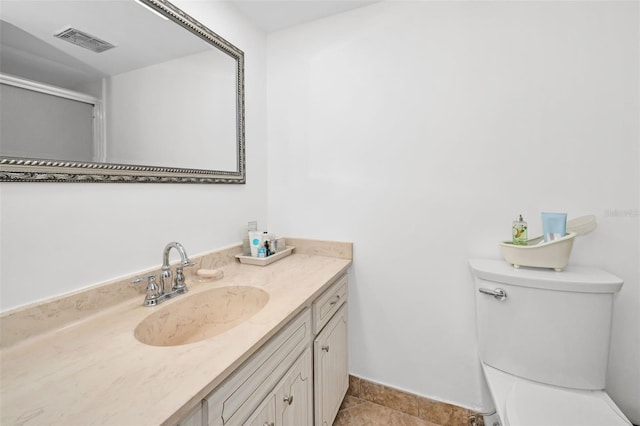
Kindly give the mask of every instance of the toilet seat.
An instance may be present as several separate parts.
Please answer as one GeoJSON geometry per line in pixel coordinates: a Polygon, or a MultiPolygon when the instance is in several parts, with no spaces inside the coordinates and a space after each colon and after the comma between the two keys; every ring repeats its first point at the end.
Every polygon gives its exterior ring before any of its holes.
{"type": "Polygon", "coordinates": [[[582,391],[555,387],[520,379],[515,382],[507,398],[505,409],[506,421],[509,425],[518,426],[538,426],[542,425],[551,426],[601,426],[630,425],[605,392],[601,391],[582,391]]]}
{"type": "Polygon", "coordinates": [[[578,390],[558,387],[531,381],[504,372],[482,363],[483,371],[499,417],[503,426],[628,426],[632,425],[607,394],[603,391],[578,390]]]}

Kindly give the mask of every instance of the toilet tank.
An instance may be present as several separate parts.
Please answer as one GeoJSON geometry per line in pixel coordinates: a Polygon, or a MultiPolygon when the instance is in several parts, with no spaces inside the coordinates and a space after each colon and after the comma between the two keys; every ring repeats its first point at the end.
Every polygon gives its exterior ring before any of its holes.
{"type": "Polygon", "coordinates": [[[505,372],[543,383],[571,388],[595,390],[604,389],[609,349],[614,294],[622,287],[623,280],[607,272],[594,268],[570,266],[561,272],[543,269],[523,268],[517,269],[503,261],[479,259],[469,261],[474,280],[474,285],[479,353],[482,362],[505,372]],[[506,298],[496,297],[479,290],[491,292],[504,291],[506,298]]]}

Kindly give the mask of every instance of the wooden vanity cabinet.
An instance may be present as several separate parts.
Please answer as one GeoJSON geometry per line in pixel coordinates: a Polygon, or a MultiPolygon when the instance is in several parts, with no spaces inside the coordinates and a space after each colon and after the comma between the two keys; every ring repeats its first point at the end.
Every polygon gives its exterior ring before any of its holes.
{"type": "Polygon", "coordinates": [[[256,410],[244,424],[246,426],[275,426],[276,410],[275,395],[272,394],[264,400],[256,410]]]}
{"type": "Polygon", "coordinates": [[[312,386],[311,351],[309,347],[294,364],[273,391],[243,425],[249,426],[296,426],[312,424],[312,386]]]}
{"type": "Polygon", "coordinates": [[[345,274],[311,304],[311,309],[307,308],[300,313],[267,342],[217,388],[204,398],[201,405],[197,407],[178,424],[182,426],[226,426],[230,425],[271,426],[331,426],[348,388],[347,278],[345,274]]]}
{"type": "Polygon", "coordinates": [[[315,426],[331,426],[347,391],[349,382],[348,373],[348,330],[347,277],[345,276],[330,288],[313,304],[314,330],[317,334],[314,340],[314,396],[315,426]]]}
{"type": "Polygon", "coordinates": [[[274,391],[276,404],[276,426],[286,426],[311,425],[313,421],[313,391],[312,382],[313,378],[311,348],[308,348],[291,368],[278,386],[274,391]]]}
{"type": "Polygon", "coordinates": [[[260,426],[269,425],[273,422],[275,426],[289,424],[275,419],[286,419],[298,416],[298,412],[312,413],[312,376],[310,348],[311,334],[311,318],[310,309],[306,309],[266,343],[222,384],[204,399],[205,425],[212,426],[256,424],[260,426]],[[296,392],[292,399],[292,404],[284,407],[284,399],[290,395],[288,392],[296,392]],[[276,418],[270,417],[275,409],[276,418]],[[276,406],[271,407],[271,399],[276,406]],[[298,375],[302,383],[297,382],[298,375]],[[305,385],[310,388],[305,392],[305,385]],[[267,419],[257,424],[261,419],[267,419]],[[309,358],[305,363],[305,357],[309,358]]]}
{"type": "Polygon", "coordinates": [[[202,403],[201,403],[195,408],[178,423],[178,426],[203,426],[203,412],[202,403]]]}

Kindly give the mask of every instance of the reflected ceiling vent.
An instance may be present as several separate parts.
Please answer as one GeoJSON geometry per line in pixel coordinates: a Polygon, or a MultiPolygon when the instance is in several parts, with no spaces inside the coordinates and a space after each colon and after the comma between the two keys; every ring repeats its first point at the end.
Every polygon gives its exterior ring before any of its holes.
{"type": "Polygon", "coordinates": [[[117,47],[96,37],[79,30],[72,28],[68,28],[59,33],[54,35],[56,37],[92,51],[96,53],[100,53],[115,47],[117,47]]]}

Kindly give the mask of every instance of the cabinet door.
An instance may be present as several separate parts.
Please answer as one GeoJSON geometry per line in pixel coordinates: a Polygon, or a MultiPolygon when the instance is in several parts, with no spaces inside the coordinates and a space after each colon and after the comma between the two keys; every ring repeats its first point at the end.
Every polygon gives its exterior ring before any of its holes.
{"type": "Polygon", "coordinates": [[[207,426],[237,426],[245,423],[249,417],[253,415],[264,400],[270,396],[291,367],[305,350],[309,348],[311,339],[311,317],[309,309],[305,309],[294,319],[252,355],[246,362],[227,378],[225,382],[204,398],[207,415],[207,426]]]}
{"type": "Polygon", "coordinates": [[[179,421],[178,426],[202,426],[206,423],[203,419],[203,413],[202,404],[200,403],[197,407],[192,410],[189,414],[179,421]]]}
{"type": "Polygon", "coordinates": [[[278,419],[275,426],[291,426],[312,425],[313,418],[312,399],[312,380],[311,353],[308,347],[298,359],[291,368],[274,391],[276,400],[276,411],[278,419]]]}
{"type": "Polygon", "coordinates": [[[275,396],[272,394],[261,403],[255,411],[244,424],[246,426],[275,426],[276,415],[275,404],[275,396]]]}
{"type": "Polygon", "coordinates": [[[314,366],[315,422],[315,426],[331,426],[335,418],[346,393],[348,386],[348,313],[347,308],[348,304],[344,304],[327,324],[314,341],[314,366]]]}

